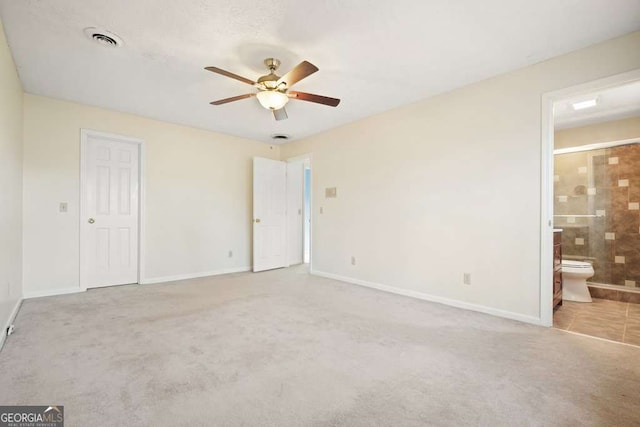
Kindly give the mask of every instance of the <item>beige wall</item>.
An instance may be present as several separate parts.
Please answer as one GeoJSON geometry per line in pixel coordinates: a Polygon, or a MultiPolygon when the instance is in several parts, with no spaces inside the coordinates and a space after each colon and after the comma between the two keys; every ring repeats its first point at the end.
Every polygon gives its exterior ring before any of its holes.
{"type": "Polygon", "coordinates": [[[558,149],[578,146],[596,143],[607,142],[636,138],[640,137],[640,117],[634,117],[612,121],[585,126],[554,131],[554,148],[558,149]]]}
{"type": "Polygon", "coordinates": [[[4,337],[5,327],[22,295],[22,154],[22,88],[5,37],[3,28],[0,21],[0,327],[2,327],[0,343],[4,337]]]}
{"type": "Polygon", "coordinates": [[[139,138],[146,141],[146,261],[143,271],[144,279],[151,280],[183,275],[205,274],[250,266],[251,208],[251,165],[253,156],[278,158],[280,149],[262,143],[63,101],[26,94],[24,98],[24,284],[26,296],[79,289],[79,201],[80,129],[84,128],[139,138]],[[62,201],[69,203],[68,213],[60,213],[58,207],[62,201]],[[231,249],[234,257],[227,257],[231,249]]]}
{"type": "Polygon", "coordinates": [[[434,299],[536,323],[540,316],[541,106],[541,94],[640,68],[640,32],[628,35],[357,122],[281,147],[281,159],[309,152],[313,154],[313,270],[364,283],[393,287],[406,294],[427,295],[434,299]],[[338,195],[335,199],[324,199],[324,188],[336,186],[338,195]],[[471,272],[471,286],[462,284],[463,272],[471,272]],[[356,266],[351,265],[351,255],[356,257],[356,266]]]}
{"type": "Polygon", "coordinates": [[[640,32],[626,36],[344,126],[301,141],[274,148],[261,143],[38,96],[24,95],[24,152],[23,255],[24,289],[27,296],[78,289],[79,129],[84,128],[137,137],[146,140],[146,262],[143,275],[148,280],[241,268],[250,266],[251,156],[285,159],[303,153],[313,152],[314,225],[313,262],[315,271],[370,284],[393,287],[405,293],[430,296],[440,300],[529,321],[539,318],[540,134],[540,96],[545,93],[640,67],[640,32]],[[337,186],[338,198],[325,200],[323,188],[337,186]],[[463,272],[472,273],[472,285],[461,285],[463,272]],[[69,213],[58,213],[58,203],[69,202],[69,213]],[[230,249],[236,256],[227,258],[230,249]]]}

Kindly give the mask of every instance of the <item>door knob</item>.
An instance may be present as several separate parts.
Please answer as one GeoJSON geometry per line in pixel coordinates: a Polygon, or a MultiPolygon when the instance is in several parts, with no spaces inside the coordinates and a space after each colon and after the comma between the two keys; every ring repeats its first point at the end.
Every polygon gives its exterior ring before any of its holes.
{"type": "Polygon", "coordinates": [[[258,218],[256,218],[255,221],[256,223],[260,223],[260,219],[258,218]]]}
{"type": "Polygon", "coordinates": [[[89,218],[88,221],[88,223],[92,224],[95,223],[95,219],[93,218],[89,218]]]}

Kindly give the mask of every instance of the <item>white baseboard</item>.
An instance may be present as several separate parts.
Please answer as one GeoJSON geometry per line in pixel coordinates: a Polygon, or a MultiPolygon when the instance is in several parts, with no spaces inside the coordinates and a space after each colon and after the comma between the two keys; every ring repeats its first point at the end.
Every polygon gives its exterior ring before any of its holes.
{"type": "Polygon", "coordinates": [[[205,272],[196,273],[192,273],[170,276],[159,277],[151,278],[146,278],[140,281],[141,284],[150,284],[183,280],[220,275],[250,271],[252,267],[237,267],[205,272]]]}
{"type": "Polygon", "coordinates": [[[433,295],[427,294],[420,292],[362,280],[320,271],[316,270],[312,270],[310,274],[375,289],[396,294],[415,298],[427,301],[434,302],[454,307],[483,313],[495,316],[537,325],[544,326],[540,318],[485,306],[433,295]]]}
{"type": "MultiPolygon", "coordinates": [[[[185,274],[180,275],[159,277],[140,280],[140,284],[150,284],[166,282],[189,279],[211,276],[234,273],[250,271],[252,267],[236,267],[234,268],[230,268],[206,272],[185,274]]],[[[76,293],[85,291],[87,289],[73,288],[67,288],[63,289],[48,290],[34,291],[24,291],[24,297],[26,299],[76,293]]]]}
{"type": "Polygon", "coordinates": [[[24,298],[27,299],[59,295],[70,294],[82,292],[86,290],[78,288],[69,288],[49,290],[29,291],[24,291],[24,298]]]}
{"type": "Polygon", "coordinates": [[[23,299],[21,298],[16,301],[16,302],[14,307],[1,332],[0,337],[0,351],[4,344],[7,337],[7,328],[13,323],[22,303],[23,299]]]}

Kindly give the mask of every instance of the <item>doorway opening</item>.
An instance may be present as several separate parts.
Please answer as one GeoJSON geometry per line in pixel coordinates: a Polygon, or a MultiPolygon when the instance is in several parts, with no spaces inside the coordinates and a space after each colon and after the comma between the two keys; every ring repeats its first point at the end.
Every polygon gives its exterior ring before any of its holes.
{"type": "Polygon", "coordinates": [[[308,264],[310,269],[312,261],[312,230],[311,223],[312,219],[311,174],[311,155],[304,155],[282,161],[258,157],[253,158],[253,271],[256,272],[298,265],[308,264]]]}
{"type": "Polygon", "coordinates": [[[289,265],[310,264],[311,260],[311,158],[309,154],[287,159],[287,196],[288,240],[289,265]]]}
{"type": "Polygon", "coordinates": [[[303,229],[304,249],[303,261],[306,265],[310,263],[311,237],[311,168],[310,161],[308,158],[305,163],[304,176],[304,231],[303,229]]]}
{"type": "Polygon", "coordinates": [[[543,139],[543,173],[548,181],[543,196],[541,303],[541,322],[566,331],[634,345],[640,345],[640,240],[640,70],[549,94],[543,97],[543,120],[548,120],[543,139]]]}

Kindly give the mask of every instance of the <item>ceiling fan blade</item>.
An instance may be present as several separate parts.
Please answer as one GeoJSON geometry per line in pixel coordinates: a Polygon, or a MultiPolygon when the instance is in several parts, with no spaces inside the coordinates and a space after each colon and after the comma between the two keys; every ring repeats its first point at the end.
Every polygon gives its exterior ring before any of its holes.
{"type": "Polygon", "coordinates": [[[232,97],[210,102],[211,105],[220,105],[248,98],[255,96],[256,95],[252,93],[250,94],[246,94],[232,97]]]}
{"type": "Polygon", "coordinates": [[[273,114],[276,120],[281,121],[279,120],[284,120],[288,118],[288,116],[284,107],[281,108],[277,110],[273,110],[273,114]]]}
{"type": "Polygon", "coordinates": [[[314,65],[306,61],[303,61],[283,76],[277,81],[276,86],[285,83],[288,89],[296,83],[301,80],[318,71],[319,69],[314,65]]]}
{"type": "Polygon", "coordinates": [[[340,99],[333,98],[324,96],[307,93],[303,92],[289,91],[288,93],[289,97],[305,101],[317,103],[330,106],[335,107],[340,103],[340,99]]]}
{"type": "Polygon", "coordinates": [[[228,77],[235,79],[247,84],[254,85],[255,82],[243,77],[227,71],[216,67],[210,66],[209,67],[205,67],[205,71],[206,70],[228,77]]]}

